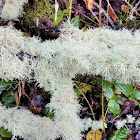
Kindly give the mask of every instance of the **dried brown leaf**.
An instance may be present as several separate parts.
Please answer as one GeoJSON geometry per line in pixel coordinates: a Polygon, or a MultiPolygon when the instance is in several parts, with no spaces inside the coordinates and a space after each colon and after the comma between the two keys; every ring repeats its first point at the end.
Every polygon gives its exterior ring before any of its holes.
{"type": "Polygon", "coordinates": [[[18,92],[16,90],[15,94],[15,98],[16,104],[18,107],[20,103],[19,95],[18,97],[18,92]]]}
{"type": "Polygon", "coordinates": [[[100,130],[95,130],[97,131],[91,130],[87,133],[86,140],[101,140],[102,134],[100,130]]]}

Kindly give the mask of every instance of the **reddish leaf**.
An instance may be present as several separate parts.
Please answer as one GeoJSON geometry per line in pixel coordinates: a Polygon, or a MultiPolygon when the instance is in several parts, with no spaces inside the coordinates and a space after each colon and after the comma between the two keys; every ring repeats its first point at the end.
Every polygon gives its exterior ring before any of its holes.
{"type": "Polygon", "coordinates": [[[109,6],[109,11],[108,11],[110,16],[115,20],[117,19],[117,16],[111,6],[109,6]]]}
{"type": "Polygon", "coordinates": [[[85,0],[87,1],[88,9],[91,10],[92,10],[93,6],[93,1],[95,0],[85,0]]]}

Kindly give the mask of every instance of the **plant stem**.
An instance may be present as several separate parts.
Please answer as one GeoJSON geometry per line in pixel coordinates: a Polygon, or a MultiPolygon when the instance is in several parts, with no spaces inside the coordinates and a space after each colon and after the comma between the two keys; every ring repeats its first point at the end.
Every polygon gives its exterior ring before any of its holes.
{"type": "Polygon", "coordinates": [[[71,19],[71,14],[72,4],[72,0],[70,0],[70,4],[69,17],[69,24],[71,19]]]}
{"type": "Polygon", "coordinates": [[[94,121],[95,119],[95,118],[93,110],[89,102],[83,92],[81,92],[83,96],[87,102],[89,106],[93,116],[94,121]]]}
{"type": "Polygon", "coordinates": [[[136,100],[134,100],[139,106],[140,108],[140,103],[136,100]]]}
{"type": "Polygon", "coordinates": [[[131,7],[131,10],[132,8],[139,17],[140,15],[136,9],[134,7],[133,9],[133,5],[132,7],[129,2],[127,0],[123,0],[131,7]]]}
{"type": "Polygon", "coordinates": [[[103,127],[103,132],[105,132],[104,119],[104,96],[103,83],[103,77],[102,80],[102,115],[103,127]]]}
{"type": "Polygon", "coordinates": [[[99,0],[99,26],[101,29],[101,11],[102,7],[101,9],[102,5],[102,0],[99,0]]]}
{"type": "Polygon", "coordinates": [[[75,85],[79,90],[85,99],[89,106],[93,116],[94,121],[95,120],[95,116],[92,108],[88,100],[84,94],[79,88],[76,84],[75,85]]]}
{"type": "Polygon", "coordinates": [[[108,22],[109,10],[109,0],[107,0],[107,25],[108,27],[108,22]]]}

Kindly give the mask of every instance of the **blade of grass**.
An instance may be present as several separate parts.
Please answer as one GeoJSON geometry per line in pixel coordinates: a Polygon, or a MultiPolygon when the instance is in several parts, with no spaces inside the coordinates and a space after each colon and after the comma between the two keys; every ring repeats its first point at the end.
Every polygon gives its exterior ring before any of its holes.
{"type": "Polygon", "coordinates": [[[103,77],[102,79],[102,115],[103,127],[103,131],[105,134],[105,129],[104,122],[105,118],[104,120],[104,96],[103,83],[103,77]]]}
{"type": "Polygon", "coordinates": [[[70,0],[70,4],[69,17],[69,24],[71,19],[71,14],[72,4],[72,0],[70,0]]]}
{"type": "Polygon", "coordinates": [[[129,2],[127,0],[123,0],[131,7],[131,10],[132,8],[139,17],[140,15],[135,8],[132,7],[130,3],[129,5],[129,2]]]}
{"type": "Polygon", "coordinates": [[[89,106],[93,116],[94,121],[95,120],[95,116],[92,108],[88,100],[84,94],[79,88],[76,84],[75,85],[79,90],[85,99],[89,106]]]}
{"type": "Polygon", "coordinates": [[[107,27],[108,25],[108,20],[109,8],[109,0],[107,0],[107,27]]]}
{"type": "Polygon", "coordinates": [[[101,14],[102,10],[101,12],[102,8],[101,9],[102,5],[102,0],[99,0],[99,25],[100,29],[102,25],[101,24],[101,14]]]}

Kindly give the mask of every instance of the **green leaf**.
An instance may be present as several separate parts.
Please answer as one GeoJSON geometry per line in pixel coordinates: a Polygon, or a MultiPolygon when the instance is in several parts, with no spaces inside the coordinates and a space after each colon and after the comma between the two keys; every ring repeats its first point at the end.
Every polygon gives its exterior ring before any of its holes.
{"type": "Polygon", "coordinates": [[[75,88],[75,91],[78,97],[80,96],[82,91],[81,90],[83,85],[82,84],[81,82],[78,86],[78,87],[75,88]]]}
{"type": "Polygon", "coordinates": [[[3,80],[0,80],[0,88],[7,88],[5,87],[10,86],[15,83],[11,81],[9,81],[7,82],[3,80]]]}
{"type": "Polygon", "coordinates": [[[119,90],[124,94],[127,92],[132,92],[133,91],[133,87],[132,84],[121,84],[117,83],[115,84],[114,84],[117,89],[119,90]]]}
{"type": "Polygon", "coordinates": [[[91,23],[85,21],[81,19],[79,20],[88,25],[91,25],[91,23]]]}
{"type": "Polygon", "coordinates": [[[138,91],[132,91],[134,92],[130,92],[129,95],[133,97],[133,98],[140,99],[140,92],[138,91]]]}
{"type": "Polygon", "coordinates": [[[15,102],[14,90],[13,89],[9,89],[8,91],[5,90],[2,95],[2,101],[5,106],[6,104],[6,107],[11,107],[11,104],[15,102]]]}
{"type": "Polygon", "coordinates": [[[120,106],[115,99],[111,99],[110,101],[109,99],[108,108],[108,113],[113,113],[114,117],[118,116],[121,112],[120,106]]]}
{"type": "Polygon", "coordinates": [[[77,88],[76,87],[75,91],[78,97],[81,95],[81,90],[77,88]]]}
{"type": "Polygon", "coordinates": [[[0,140],[2,140],[2,137],[0,135],[0,140]]]}
{"type": "Polygon", "coordinates": [[[103,88],[106,93],[106,95],[107,95],[109,99],[114,99],[115,97],[115,91],[114,91],[110,82],[104,81],[103,84],[103,88]]]}
{"type": "MultiPolygon", "coordinates": [[[[67,9],[66,9],[62,12],[64,15],[68,15],[69,14],[69,10],[67,9]]],[[[71,13],[74,13],[74,11],[71,11],[71,13]]]]}
{"type": "Polygon", "coordinates": [[[58,10],[57,12],[57,16],[59,16],[64,15],[62,11],[63,10],[58,10]]]}
{"type": "Polygon", "coordinates": [[[79,28],[80,27],[79,16],[75,16],[75,17],[71,19],[71,22],[74,26],[79,28]]]}
{"type": "Polygon", "coordinates": [[[91,83],[93,86],[98,83],[96,81],[92,81],[91,83]]]}
{"type": "Polygon", "coordinates": [[[46,106],[44,110],[44,112],[45,116],[49,117],[51,120],[54,116],[54,114],[53,109],[51,112],[50,107],[46,106]]]}
{"type": "Polygon", "coordinates": [[[112,134],[110,136],[108,140],[125,140],[126,139],[129,134],[130,136],[128,129],[127,129],[124,127],[119,130],[114,130],[112,134]]]}
{"type": "Polygon", "coordinates": [[[0,134],[2,137],[11,138],[12,137],[12,133],[7,130],[9,129],[4,129],[3,127],[1,128],[0,129],[0,134]]]}
{"type": "Polygon", "coordinates": [[[81,88],[82,92],[86,93],[86,92],[91,90],[92,89],[91,86],[87,85],[84,85],[83,83],[82,90],[81,88]]]}
{"type": "Polygon", "coordinates": [[[63,10],[63,14],[69,13],[69,11],[70,10],[67,9],[63,10]]]}
{"type": "Polygon", "coordinates": [[[63,19],[63,15],[59,16],[57,16],[57,20],[55,20],[53,21],[53,25],[55,25],[59,23],[61,23],[59,22],[63,19]]]}
{"type": "Polygon", "coordinates": [[[138,91],[134,91],[134,89],[132,85],[133,84],[115,84],[115,87],[122,92],[125,96],[129,98],[129,100],[134,100],[136,97],[136,99],[140,99],[140,92],[138,91]]]}
{"type": "Polygon", "coordinates": [[[52,15],[47,18],[49,19],[56,17],[55,16],[55,14],[52,14],[52,15]]]}
{"type": "Polygon", "coordinates": [[[127,98],[121,97],[116,97],[116,102],[120,104],[120,105],[124,105],[123,104],[126,99],[127,98]]]}
{"type": "Polygon", "coordinates": [[[2,87],[0,89],[0,95],[4,89],[6,88],[2,87]]]}

